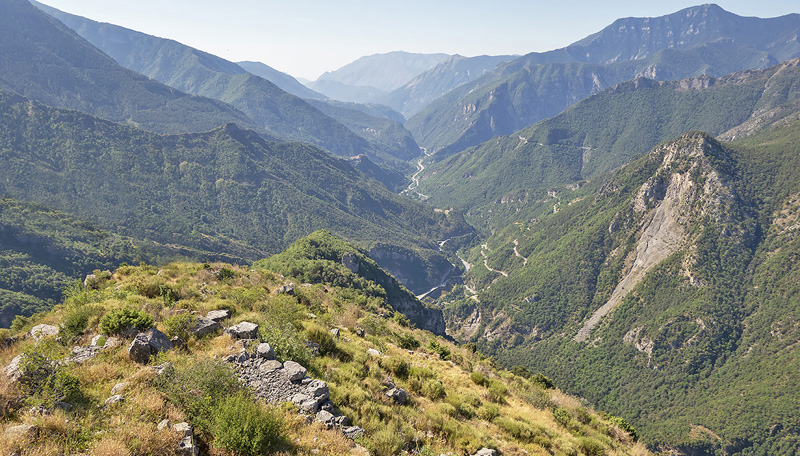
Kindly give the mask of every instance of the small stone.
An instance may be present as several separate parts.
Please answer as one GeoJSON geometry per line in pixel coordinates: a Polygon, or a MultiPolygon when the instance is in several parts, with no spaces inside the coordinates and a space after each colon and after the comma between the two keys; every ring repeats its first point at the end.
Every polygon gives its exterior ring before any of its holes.
{"type": "Polygon", "coordinates": [[[13,438],[20,438],[29,441],[35,440],[38,436],[39,432],[39,427],[35,425],[27,424],[18,425],[10,427],[5,430],[4,435],[13,438]]]}
{"type": "Polygon", "coordinates": [[[484,447],[479,450],[473,455],[471,456],[497,456],[497,453],[498,454],[496,450],[484,447]]]}
{"type": "Polygon", "coordinates": [[[350,425],[350,421],[348,417],[343,415],[339,415],[341,416],[336,416],[333,420],[333,425],[338,428],[342,428],[347,427],[350,425]]]}
{"type": "Polygon", "coordinates": [[[12,359],[12,360],[8,366],[4,367],[4,371],[9,378],[14,382],[18,380],[22,377],[23,373],[21,366],[22,361],[24,360],[25,356],[24,354],[20,354],[12,359]]]}
{"type": "Polygon", "coordinates": [[[365,337],[365,332],[362,328],[358,327],[356,327],[355,330],[355,332],[357,336],[362,338],[365,337]]]}
{"type": "Polygon", "coordinates": [[[125,400],[124,396],[120,395],[121,394],[116,394],[106,399],[105,404],[108,405],[116,404],[117,403],[122,402],[125,400]]]}
{"type": "Polygon", "coordinates": [[[97,288],[99,281],[95,274],[88,274],[85,278],[84,283],[83,281],[84,288],[91,289],[97,288]]]}
{"type": "Polygon", "coordinates": [[[290,296],[294,296],[295,292],[293,287],[289,285],[283,285],[276,290],[276,294],[285,294],[290,296]]]}
{"type": "Polygon", "coordinates": [[[62,401],[56,401],[54,404],[54,408],[62,410],[65,412],[67,412],[71,411],[74,407],[70,404],[62,401]]]}
{"type": "Polygon", "coordinates": [[[215,333],[223,329],[222,325],[218,322],[214,320],[200,316],[197,316],[195,324],[190,333],[198,338],[201,338],[207,335],[215,333]]]}
{"type": "Polygon", "coordinates": [[[33,407],[29,410],[29,414],[43,416],[50,415],[50,410],[49,410],[45,407],[42,405],[38,405],[33,407]]]}
{"type": "Polygon", "coordinates": [[[392,388],[386,392],[386,395],[392,399],[396,403],[402,405],[406,404],[408,397],[408,393],[401,388],[392,388]]]}
{"type": "Polygon", "coordinates": [[[30,334],[36,341],[38,341],[45,337],[57,336],[59,332],[59,327],[45,324],[41,324],[35,326],[31,329],[30,334]]]}
{"type": "Polygon", "coordinates": [[[214,321],[220,323],[226,319],[230,318],[231,314],[230,310],[223,309],[221,310],[215,310],[207,312],[206,318],[214,321]]]}
{"type": "Polygon", "coordinates": [[[327,386],[326,382],[319,380],[312,380],[306,387],[306,392],[310,395],[315,398],[327,399],[330,395],[329,387],[327,386]]]}
{"type": "Polygon", "coordinates": [[[130,384],[130,382],[122,382],[115,384],[115,385],[111,390],[111,395],[116,395],[122,393],[126,387],[127,388],[130,384]]]}
{"type": "Polygon", "coordinates": [[[382,354],[381,352],[375,349],[371,348],[370,347],[367,351],[367,353],[371,356],[381,356],[382,354]]]}
{"type": "Polygon", "coordinates": [[[327,411],[323,410],[320,410],[316,415],[315,421],[321,422],[327,425],[331,425],[333,421],[334,417],[334,415],[327,411]]]}
{"type": "Polygon", "coordinates": [[[284,370],[287,376],[290,381],[294,382],[302,380],[305,376],[307,371],[306,368],[297,363],[293,361],[286,361],[283,365],[284,370]]]}
{"type": "Polygon", "coordinates": [[[268,360],[275,360],[276,356],[274,350],[269,343],[261,343],[257,348],[257,355],[261,358],[268,360]]]}
{"type": "Polygon", "coordinates": [[[357,426],[351,426],[343,429],[343,433],[346,437],[350,439],[354,439],[359,438],[364,436],[365,432],[363,429],[357,426]]]}
{"type": "Polygon", "coordinates": [[[259,371],[263,373],[269,373],[274,371],[278,369],[283,369],[283,364],[276,360],[267,360],[262,363],[259,367],[259,371]]]}
{"type": "Polygon", "coordinates": [[[107,340],[106,336],[105,336],[101,334],[94,336],[91,340],[91,345],[94,346],[103,346],[99,343],[101,340],[105,343],[106,339],[107,340]]]}
{"type": "Polygon", "coordinates": [[[164,419],[157,425],[157,429],[160,431],[164,430],[165,429],[169,429],[171,428],[171,424],[169,420],[170,419],[164,419]]]}
{"type": "Polygon", "coordinates": [[[183,438],[179,444],[178,453],[183,456],[199,456],[199,450],[193,437],[192,436],[188,436],[183,438]]]}
{"type": "Polygon", "coordinates": [[[172,427],[173,430],[183,437],[193,437],[193,430],[190,424],[186,422],[181,422],[179,423],[175,423],[172,427]]]}
{"type": "Polygon", "coordinates": [[[330,332],[334,339],[338,340],[340,337],[340,332],[339,328],[334,328],[330,330],[330,332]]]}
{"type": "Polygon", "coordinates": [[[312,341],[307,341],[306,340],[305,345],[309,350],[311,352],[312,356],[318,356],[320,353],[321,345],[312,341]]]}
{"type": "Polygon", "coordinates": [[[258,329],[258,325],[250,322],[242,322],[234,326],[228,327],[224,332],[232,337],[236,339],[254,339],[257,335],[258,329]]]}

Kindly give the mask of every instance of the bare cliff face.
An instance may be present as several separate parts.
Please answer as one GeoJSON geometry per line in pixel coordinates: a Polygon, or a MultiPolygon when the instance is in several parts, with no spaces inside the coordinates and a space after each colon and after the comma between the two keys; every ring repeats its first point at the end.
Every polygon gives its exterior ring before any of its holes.
{"type": "MultiPolygon", "coordinates": [[[[651,152],[651,156],[663,156],[661,164],[655,174],[640,187],[633,200],[633,211],[640,221],[635,247],[627,254],[622,276],[608,301],[592,313],[572,340],[581,342],[588,339],[591,332],[653,268],[681,249],[689,248],[700,232],[688,230],[695,222],[702,219],[707,223],[716,224],[731,216],[731,211],[737,198],[732,190],[726,183],[726,176],[714,164],[720,151],[717,143],[703,134],[689,133],[675,141],[657,148],[651,152]]],[[[692,277],[690,260],[685,266],[687,276],[692,277]]]]}

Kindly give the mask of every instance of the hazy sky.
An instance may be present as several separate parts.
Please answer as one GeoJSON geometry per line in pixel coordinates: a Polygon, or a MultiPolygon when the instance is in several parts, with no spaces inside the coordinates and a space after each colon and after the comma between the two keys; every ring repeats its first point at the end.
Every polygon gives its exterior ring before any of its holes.
{"type": "MultiPolygon", "coordinates": [[[[380,0],[125,0],[43,0],[42,2],[64,11],[178,41],[233,61],[250,60],[259,61],[297,77],[315,80],[322,72],[336,69],[362,56],[399,50],[426,53],[439,52],[469,56],[485,54],[522,54],[562,47],[601,29],[619,17],[664,15],[699,3],[677,0],[646,1],[638,0],[407,0],[389,2],[380,0]]],[[[728,11],[745,16],[771,17],[800,12],[800,3],[796,0],[721,0],[716,3],[728,11]]]]}

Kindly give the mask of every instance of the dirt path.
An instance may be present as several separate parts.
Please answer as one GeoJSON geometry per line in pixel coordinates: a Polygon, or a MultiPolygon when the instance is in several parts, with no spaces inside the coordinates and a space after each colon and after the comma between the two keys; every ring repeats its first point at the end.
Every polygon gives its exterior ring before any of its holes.
{"type": "Polygon", "coordinates": [[[519,244],[517,239],[513,240],[514,245],[513,250],[516,256],[523,259],[523,266],[526,266],[528,262],[528,258],[527,258],[523,256],[518,252],[517,248],[519,244]]]}

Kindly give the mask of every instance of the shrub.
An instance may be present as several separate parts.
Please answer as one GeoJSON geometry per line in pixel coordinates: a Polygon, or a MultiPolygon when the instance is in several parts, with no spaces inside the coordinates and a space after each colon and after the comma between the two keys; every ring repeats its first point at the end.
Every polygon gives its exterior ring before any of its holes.
{"type": "Polygon", "coordinates": [[[402,348],[408,350],[414,350],[420,346],[420,342],[410,334],[403,334],[398,336],[398,345],[402,348]]]}
{"type": "Polygon", "coordinates": [[[446,394],[445,389],[443,385],[440,381],[433,379],[429,379],[422,384],[421,393],[425,396],[433,400],[444,398],[446,394]]]}
{"type": "Polygon", "coordinates": [[[476,371],[474,371],[470,373],[470,377],[473,382],[478,385],[482,386],[486,386],[488,382],[484,375],[480,372],[476,371]]]}
{"type": "Polygon", "coordinates": [[[261,340],[269,343],[275,351],[277,359],[283,362],[287,360],[292,360],[305,365],[311,358],[311,354],[303,339],[291,323],[286,323],[282,325],[260,325],[260,336],[261,340]]]}
{"type": "Polygon", "coordinates": [[[530,377],[531,382],[538,384],[546,389],[553,389],[554,385],[552,381],[547,377],[540,373],[537,373],[530,377]]]}
{"type": "Polygon", "coordinates": [[[579,440],[580,447],[583,453],[587,456],[605,456],[605,449],[602,443],[590,437],[580,437],[579,440]]]}
{"type": "Polygon", "coordinates": [[[255,455],[266,454],[285,443],[285,431],[282,417],[248,395],[239,393],[223,398],[213,409],[213,419],[211,430],[216,445],[239,454],[248,455],[255,455]]]}
{"type": "Polygon", "coordinates": [[[401,358],[394,357],[390,357],[382,361],[383,367],[399,378],[403,379],[407,379],[409,375],[409,364],[401,358]]]}
{"type": "Polygon", "coordinates": [[[231,278],[233,278],[236,276],[236,272],[228,268],[223,267],[219,271],[217,276],[218,280],[223,280],[231,278]]]}
{"type": "Polygon", "coordinates": [[[500,403],[505,403],[505,397],[508,393],[508,388],[502,383],[498,381],[491,381],[487,393],[487,397],[491,402],[500,403]]]}
{"type": "Polygon", "coordinates": [[[477,347],[475,343],[468,343],[463,346],[468,352],[475,353],[477,352],[477,347]]]}
{"type": "Polygon", "coordinates": [[[80,389],[80,382],[78,378],[67,372],[65,367],[56,360],[53,355],[56,351],[54,347],[55,341],[44,341],[30,348],[25,352],[21,367],[22,375],[18,381],[29,396],[25,401],[30,405],[42,405],[49,408],[59,401],[64,401],[73,404],[84,397],[80,389]]]}
{"type": "Polygon", "coordinates": [[[565,427],[569,427],[572,420],[571,414],[565,409],[561,407],[557,407],[552,411],[555,421],[565,427]]]}
{"type": "Polygon", "coordinates": [[[487,403],[480,407],[477,411],[478,417],[486,421],[490,422],[499,416],[499,409],[495,404],[487,403]]]}
{"type": "Polygon", "coordinates": [[[401,432],[396,424],[392,423],[393,425],[387,426],[383,426],[371,436],[370,454],[375,454],[379,456],[393,456],[399,454],[403,448],[405,442],[401,432]]]}
{"type": "Polygon", "coordinates": [[[144,331],[153,326],[154,321],[152,317],[146,313],[138,310],[126,308],[127,309],[116,309],[111,311],[102,317],[100,321],[100,330],[105,334],[113,334],[121,332],[131,326],[133,326],[140,331],[144,331]]]}
{"type": "Polygon", "coordinates": [[[638,434],[634,427],[631,426],[624,418],[615,416],[610,416],[609,419],[610,422],[625,431],[630,435],[634,442],[638,440],[638,434]]]}
{"type": "Polygon", "coordinates": [[[538,436],[546,436],[545,430],[540,426],[528,422],[522,419],[515,419],[504,417],[499,417],[493,422],[502,430],[516,439],[525,442],[534,442],[534,439],[538,436]]]}
{"type": "Polygon", "coordinates": [[[392,319],[399,324],[399,325],[403,327],[407,327],[411,326],[411,324],[409,320],[406,316],[399,312],[394,312],[393,318],[392,319]]]}
{"type": "Polygon", "coordinates": [[[428,350],[432,351],[438,354],[442,360],[450,360],[450,350],[445,345],[441,345],[436,339],[432,339],[428,345],[428,350]]]}
{"type": "Polygon", "coordinates": [[[320,354],[323,355],[335,353],[337,350],[336,342],[330,332],[316,325],[313,325],[306,329],[306,337],[313,342],[319,344],[320,348],[320,354]]]}
{"type": "Polygon", "coordinates": [[[188,340],[192,329],[196,326],[197,320],[195,316],[188,312],[180,314],[165,318],[162,322],[166,332],[169,336],[173,337],[177,336],[184,340],[188,340]]]}
{"type": "Polygon", "coordinates": [[[91,309],[84,307],[79,307],[68,312],[62,321],[59,331],[59,335],[63,343],[70,343],[82,336],[87,326],[92,313],[91,309]]]}

